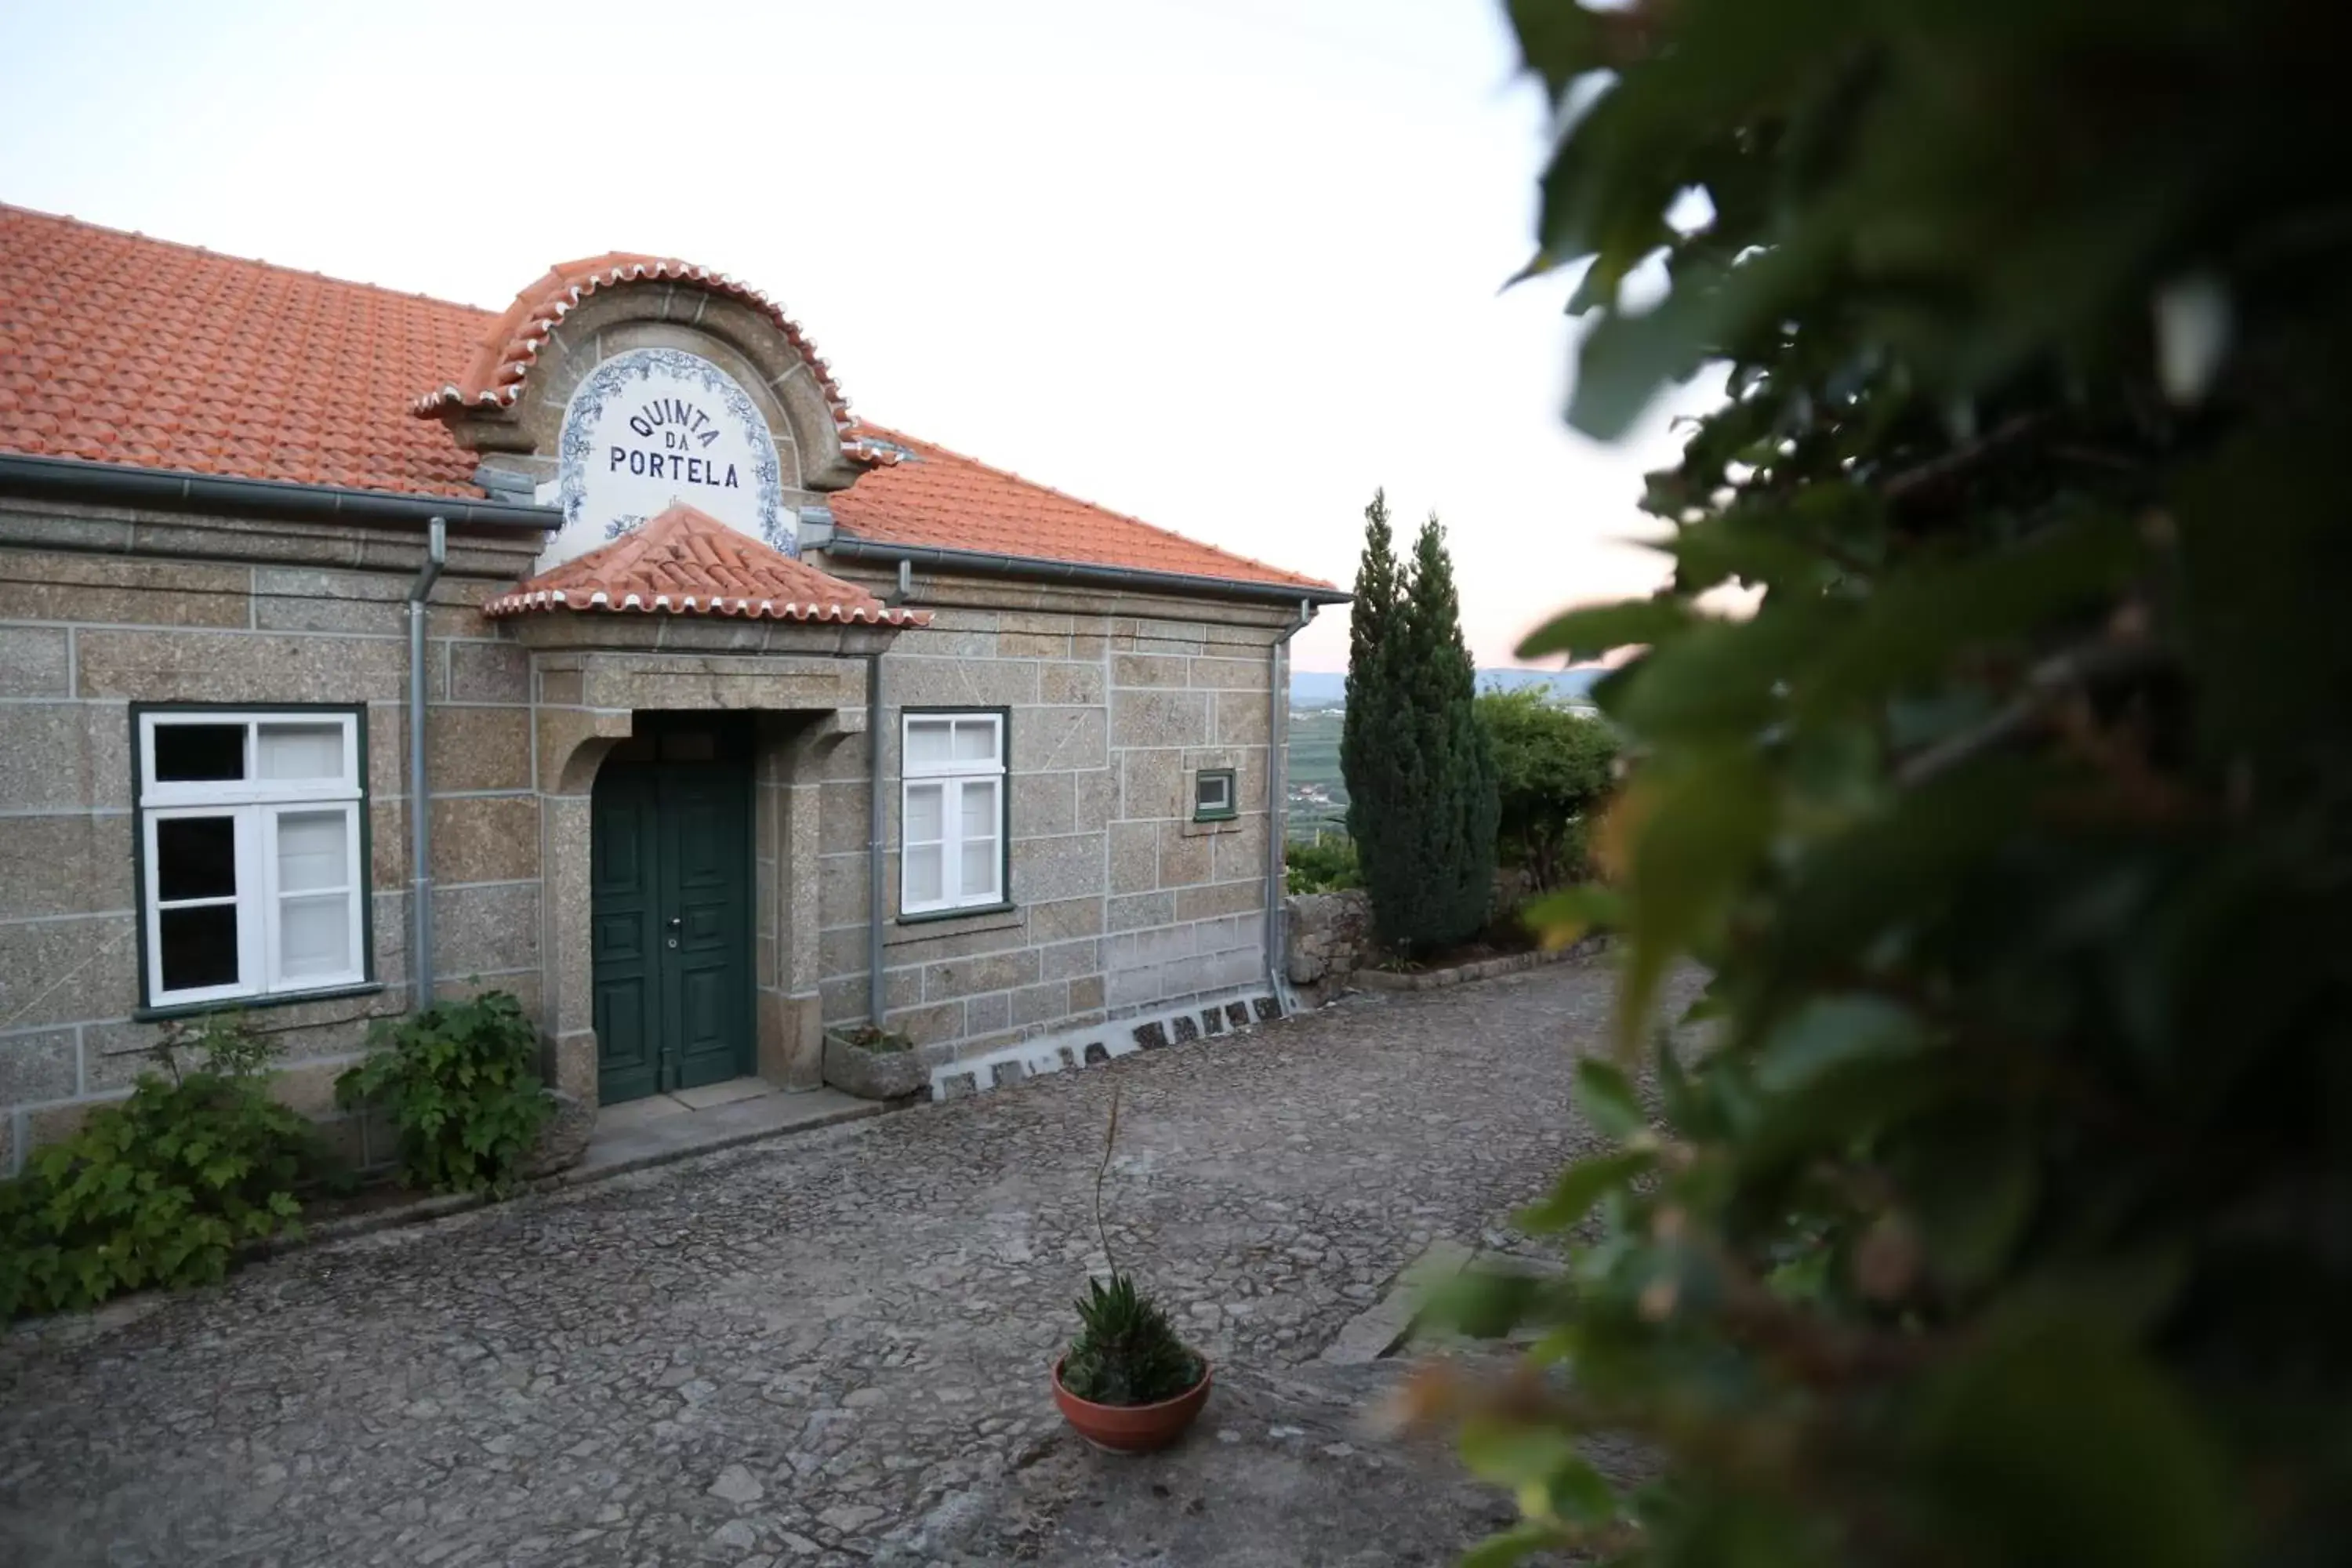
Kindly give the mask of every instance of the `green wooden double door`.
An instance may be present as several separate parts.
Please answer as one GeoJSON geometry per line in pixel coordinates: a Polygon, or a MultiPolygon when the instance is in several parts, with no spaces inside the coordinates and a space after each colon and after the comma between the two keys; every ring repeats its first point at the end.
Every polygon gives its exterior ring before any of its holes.
{"type": "Polygon", "coordinates": [[[643,714],[635,736],[607,757],[593,784],[591,874],[593,1013],[600,1058],[600,1101],[609,1104],[746,1076],[754,1070],[751,905],[751,781],[748,732],[720,716],[643,714]]]}

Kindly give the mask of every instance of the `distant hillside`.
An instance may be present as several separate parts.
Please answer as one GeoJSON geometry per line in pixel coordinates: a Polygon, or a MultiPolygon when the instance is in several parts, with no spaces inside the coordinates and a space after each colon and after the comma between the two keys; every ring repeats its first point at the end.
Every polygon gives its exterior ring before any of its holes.
{"type": "MultiPolygon", "coordinates": [[[[1547,687],[1561,698],[1580,698],[1603,672],[1596,668],[1581,668],[1559,672],[1519,668],[1488,668],[1476,671],[1479,689],[1515,689],[1525,687],[1547,687]]],[[[1294,707],[1323,707],[1339,705],[1344,701],[1345,676],[1336,672],[1294,672],[1291,691],[1294,707]]]]}

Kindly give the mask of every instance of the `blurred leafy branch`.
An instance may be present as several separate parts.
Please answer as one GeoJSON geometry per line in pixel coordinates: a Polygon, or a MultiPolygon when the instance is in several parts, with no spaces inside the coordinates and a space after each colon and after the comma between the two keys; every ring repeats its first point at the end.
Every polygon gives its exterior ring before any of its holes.
{"type": "Polygon", "coordinates": [[[1723,374],[1727,394],[1644,500],[1671,525],[1672,584],[1648,600],[1570,611],[1529,637],[1526,655],[1643,650],[1595,689],[1632,763],[1593,846],[1611,886],[1559,900],[1553,919],[1605,918],[1625,935],[1615,1060],[1580,1064],[1577,1105],[1618,1147],[1570,1169],[1522,1224],[1575,1242],[1562,1280],[1473,1283],[1444,1304],[1465,1326],[1541,1330],[1522,1377],[1503,1389],[1424,1383],[1424,1409],[1458,1419],[1472,1468],[1517,1492],[1525,1521],[1471,1554],[1482,1565],[1563,1547],[1632,1564],[2193,1564],[2328,1561],[2352,1529],[2352,529],[2344,465],[2352,416],[2352,103],[2325,47],[2331,8],[2294,0],[1660,0],[1600,12],[1559,0],[1511,0],[1521,51],[1561,111],[1529,275],[1582,265],[1574,425],[1600,437],[1623,433],[1675,380],[1723,374]],[[1663,978],[1687,959],[1712,973],[1697,1043],[1670,1046],[1653,1015],[1663,978]],[[1598,1434],[1632,1435],[1661,1458],[1656,1482],[1612,1485],[1579,1446],[1598,1434]],[[1715,615],[1701,596],[1729,584],[1759,592],[1752,615],[1715,615]]]}

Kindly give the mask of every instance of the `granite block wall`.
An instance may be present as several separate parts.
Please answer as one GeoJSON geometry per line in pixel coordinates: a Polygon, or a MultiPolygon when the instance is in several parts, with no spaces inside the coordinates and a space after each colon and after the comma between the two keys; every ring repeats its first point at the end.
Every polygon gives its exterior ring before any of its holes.
{"type": "MultiPolygon", "coordinates": [[[[867,745],[884,747],[886,843],[898,841],[898,712],[906,706],[1010,709],[1010,907],[940,920],[898,921],[896,850],[886,860],[887,1020],[926,1044],[950,1040],[975,1052],[1264,984],[1269,651],[1295,622],[1290,610],[1043,586],[925,579],[916,600],[937,619],[887,644],[885,713],[867,724],[864,662],[887,634],[647,616],[490,623],[478,605],[531,571],[536,535],[467,532],[456,538],[427,621],[437,989],[514,991],[541,1024],[559,1085],[593,1101],[594,1047],[587,984],[586,826],[597,758],[645,708],[730,709],[759,712],[754,903],[759,1071],[789,1088],[816,1081],[823,1026],[862,1023],[866,1014],[867,745]],[[1193,821],[1192,779],[1203,767],[1235,771],[1237,815],[1223,822],[1193,821]]],[[[372,1024],[408,1009],[405,593],[424,553],[421,531],[204,518],[0,500],[0,1174],[131,1085],[163,1029],[141,1009],[131,705],[138,701],[359,705],[364,715],[373,942],[370,985],[351,994],[248,1008],[287,1047],[278,1092],[330,1124],[350,1154],[374,1163],[388,1152],[382,1128],[332,1120],[331,1081],[362,1049],[372,1024]]]]}
{"type": "MultiPolygon", "coordinates": [[[[896,850],[886,865],[885,980],[887,1023],[925,1045],[955,1039],[972,1052],[1264,983],[1269,651],[1288,623],[1282,610],[1171,602],[1144,605],[1100,595],[932,582],[917,602],[935,615],[929,629],[903,633],[884,660],[886,715],[873,730],[885,752],[887,843],[898,843],[899,715],[905,708],[1010,708],[1011,909],[960,917],[898,921],[896,850]],[[1203,767],[1235,770],[1239,814],[1225,822],[1193,822],[1192,774],[1203,767]]],[[[831,754],[824,776],[820,865],[822,1001],[828,1027],[861,1024],[867,1015],[866,877],[863,805],[867,761],[863,735],[831,754]]]]}
{"type": "MultiPolygon", "coordinates": [[[[371,1023],[407,1007],[406,590],[423,553],[419,531],[328,528],[0,502],[0,1175],[15,1170],[27,1151],[75,1127],[90,1105],[128,1092],[163,1027],[141,1017],[131,703],[363,704],[374,988],[362,994],[250,1008],[249,1020],[287,1047],[278,1092],[308,1112],[332,1119],[331,1079],[362,1050],[371,1023]]],[[[437,974],[443,992],[499,986],[537,1005],[540,886],[527,657],[475,607],[525,570],[537,540],[459,537],[427,618],[437,974]]],[[[381,1159],[381,1130],[333,1122],[331,1131],[353,1155],[381,1159]]]]}

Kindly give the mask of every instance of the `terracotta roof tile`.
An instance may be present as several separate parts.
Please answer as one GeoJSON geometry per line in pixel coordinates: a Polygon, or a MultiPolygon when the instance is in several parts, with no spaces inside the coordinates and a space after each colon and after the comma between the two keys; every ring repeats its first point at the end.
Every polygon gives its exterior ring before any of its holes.
{"type": "Polygon", "coordinates": [[[471,478],[477,460],[439,428],[407,417],[409,399],[461,367],[493,318],[486,311],[251,261],[0,204],[0,450],[370,489],[479,498],[471,478]]]}
{"type": "Polygon", "coordinates": [[[649,279],[688,281],[707,290],[743,300],[768,317],[807,363],[846,443],[853,429],[846,399],[808,336],[767,295],[738,279],[681,259],[614,251],[602,256],[558,264],[521,291],[486,332],[459,377],[416,399],[412,408],[419,416],[436,417],[470,406],[502,406],[519,399],[542,343],[569,311],[599,288],[649,279]]]}
{"type": "Polygon", "coordinates": [[[869,592],[803,563],[687,504],[676,503],[635,531],[530,580],[482,607],[492,617],[538,611],[656,611],[807,621],[921,626],[929,624],[929,613],[888,606],[869,592]]]}
{"type": "Polygon", "coordinates": [[[860,427],[870,437],[900,447],[899,461],[863,476],[852,488],[831,498],[831,509],[843,531],[859,539],[1019,557],[1130,568],[1228,581],[1274,583],[1328,591],[1331,584],[1190,539],[915,437],[866,423],[860,427]]]}
{"type": "Polygon", "coordinates": [[[616,253],[553,268],[502,314],[269,265],[0,204],[0,451],[365,489],[476,498],[475,458],[437,423],[411,415],[514,396],[551,323],[588,291],[630,275],[686,278],[766,310],[816,369],[848,451],[872,468],[831,502],[845,533],[877,542],[1324,589],[1328,584],[1184,538],[920,440],[849,419],[845,401],[802,333],[755,289],[680,261],[616,253]]]}

